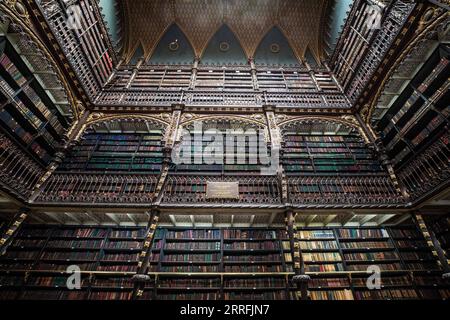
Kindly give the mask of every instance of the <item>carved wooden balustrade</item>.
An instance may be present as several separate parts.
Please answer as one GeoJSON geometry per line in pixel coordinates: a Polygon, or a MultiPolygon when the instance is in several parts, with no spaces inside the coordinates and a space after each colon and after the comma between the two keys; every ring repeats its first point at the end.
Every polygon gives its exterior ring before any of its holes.
{"type": "Polygon", "coordinates": [[[281,193],[278,182],[276,177],[272,176],[235,177],[229,176],[218,177],[214,176],[168,176],[163,195],[162,202],[167,204],[182,205],[229,204],[234,204],[258,206],[281,205],[281,193]],[[234,182],[239,180],[239,198],[233,199],[208,199],[206,192],[208,182],[234,182]]]}
{"type": "Polygon", "coordinates": [[[438,187],[442,184],[449,183],[450,179],[450,135],[448,132],[436,141],[422,153],[418,155],[415,159],[406,165],[404,165],[399,174],[399,178],[409,191],[412,199],[418,199],[438,187]]]}
{"type": "Polygon", "coordinates": [[[290,202],[295,206],[328,206],[332,205],[349,207],[352,206],[381,206],[385,205],[390,206],[400,206],[405,203],[405,200],[399,192],[394,187],[391,180],[386,176],[341,176],[331,177],[312,176],[310,177],[292,177],[288,178],[288,191],[290,202]]]}
{"type": "Polygon", "coordinates": [[[350,105],[344,95],[339,93],[329,93],[325,94],[311,93],[278,92],[274,93],[232,91],[222,92],[200,91],[134,91],[128,90],[123,92],[115,91],[103,91],[97,98],[95,102],[97,107],[110,106],[133,107],[164,106],[168,106],[179,103],[189,106],[249,106],[247,107],[261,106],[267,104],[285,107],[315,109],[349,109],[350,105]]]}
{"type": "Polygon", "coordinates": [[[128,204],[151,203],[158,180],[158,175],[126,174],[120,174],[110,173],[106,174],[80,173],[75,174],[54,174],[47,182],[43,191],[38,198],[36,202],[46,202],[83,203],[113,203],[128,204]]]}
{"type": "Polygon", "coordinates": [[[12,142],[4,135],[0,134],[0,176],[1,184],[15,194],[20,198],[24,199],[30,196],[39,179],[43,176],[45,172],[43,168],[38,165],[32,160],[12,142]]]}

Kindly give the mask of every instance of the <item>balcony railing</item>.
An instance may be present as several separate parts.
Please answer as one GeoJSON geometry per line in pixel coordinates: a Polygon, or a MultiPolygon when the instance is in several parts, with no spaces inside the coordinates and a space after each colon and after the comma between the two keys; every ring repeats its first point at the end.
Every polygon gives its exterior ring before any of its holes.
{"type": "Polygon", "coordinates": [[[121,92],[111,91],[104,91],[97,97],[96,104],[99,107],[119,106],[130,107],[167,106],[180,103],[189,106],[224,106],[251,107],[260,106],[268,104],[283,107],[318,109],[348,109],[350,106],[344,95],[328,93],[329,94],[305,93],[281,92],[274,93],[254,92],[231,92],[191,91],[186,92],[182,91],[125,91],[121,92]]]}
{"type": "Polygon", "coordinates": [[[106,174],[79,173],[75,174],[54,174],[47,182],[43,191],[36,201],[41,202],[87,203],[100,203],[105,204],[109,203],[132,204],[151,204],[158,180],[158,175],[152,175],[112,174],[110,173],[106,174]]]}
{"type": "Polygon", "coordinates": [[[356,177],[319,177],[294,177],[288,178],[288,182],[289,198],[292,204],[303,206],[327,206],[331,205],[342,206],[377,206],[390,205],[399,206],[405,203],[405,199],[394,187],[389,177],[378,176],[356,177]]]}
{"type": "Polygon", "coordinates": [[[169,176],[163,194],[162,202],[166,204],[196,205],[219,204],[234,204],[260,206],[275,205],[281,205],[281,193],[279,189],[279,185],[276,177],[267,176],[253,177],[230,177],[198,176],[169,176]],[[207,186],[208,182],[234,182],[239,180],[239,197],[235,199],[216,199],[207,197],[207,186]]]}
{"type": "Polygon", "coordinates": [[[0,179],[2,184],[21,198],[25,199],[29,197],[40,179],[44,174],[44,169],[39,166],[10,141],[6,136],[0,134],[0,179]]]}
{"type": "Polygon", "coordinates": [[[447,133],[437,140],[422,153],[419,154],[414,160],[409,163],[406,163],[400,171],[399,178],[401,181],[407,188],[410,193],[411,198],[415,200],[420,198],[441,185],[450,181],[450,134],[447,133]]]}

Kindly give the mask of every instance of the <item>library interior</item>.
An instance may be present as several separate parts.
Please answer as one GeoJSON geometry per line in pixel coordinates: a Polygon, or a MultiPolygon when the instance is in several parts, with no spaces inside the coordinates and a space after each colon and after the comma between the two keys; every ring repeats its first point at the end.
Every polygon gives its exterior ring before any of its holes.
{"type": "Polygon", "coordinates": [[[0,5],[0,300],[450,300],[450,4],[449,0],[1,0],[0,5]]]}

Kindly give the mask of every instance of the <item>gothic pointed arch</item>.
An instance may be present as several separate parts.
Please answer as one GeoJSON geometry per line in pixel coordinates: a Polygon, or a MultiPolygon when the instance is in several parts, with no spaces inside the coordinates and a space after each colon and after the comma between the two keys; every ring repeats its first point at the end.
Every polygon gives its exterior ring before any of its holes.
{"type": "Polygon", "coordinates": [[[277,26],[273,26],[262,39],[255,52],[254,56],[254,60],[257,65],[278,66],[284,66],[297,67],[301,65],[300,61],[296,57],[294,52],[288,40],[281,30],[277,26]]]}
{"type": "Polygon", "coordinates": [[[315,68],[317,68],[319,65],[320,64],[313,53],[309,47],[308,47],[305,52],[304,58],[307,63],[308,63],[310,67],[315,68]]]}
{"type": "Polygon", "coordinates": [[[175,23],[168,28],[162,36],[159,42],[148,61],[149,64],[161,64],[172,65],[191,64],[195,57],[194,49],[191,43],[181,28],[175,23]]]}
{"type": "Polygon", "coordinates": [[[201,61],[202,64],[211,65],[242,65],[247,64],[247,58],[239,40],[227,24],[223,24],[211,38],[202,54],[201,61]]]}
{"type": "Polygon", "coordinates": [[[134,52],[129,62],[130,65],[136,65],[139,60],[145,58],[145,54],[144,47],[142,44],[143,43],[139,43],[134,51],[134,52]]]}

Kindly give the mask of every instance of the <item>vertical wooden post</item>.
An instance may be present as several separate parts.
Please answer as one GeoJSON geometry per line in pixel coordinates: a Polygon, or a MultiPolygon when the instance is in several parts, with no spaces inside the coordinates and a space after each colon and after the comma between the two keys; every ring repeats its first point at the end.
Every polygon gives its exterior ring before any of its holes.
{"type": "Polygon", "coordinates": [[[139,257],[138,267],[137,272],[133,279],[135,282],[132,298],[134,300],[139,299],[144,294],[145,284],[152,280],[148,275],[149,265],[151,259],[152,253],[152,245],[159,220],[160,213],[159,209],[155,208],[151,210],[145,238],[144,243],[143,249],[139,257]]]}
{"type": "Polygon", "coordinates": [[[292,259],[294,264],[294,270],[295,274],[292,280],[296,285],[298,290],[300,291],[300,300],[308,300],[308,283],[310,280],[310,276],[306,275],[305,268],[305,264],[303,259],[302,252],[299,240],[299,236],[297,233],[297,229],[295,223],[295,216],[292,210],[288,210],[286,213],[286,224],[290,242],[292,259]]]}
{"type": "Polygon", "coordinates": [[[23,223],[26,219],[28,216],[29,209],[25,208],[21,209],[20,209],[18,213],[14,215],[12,221],[0,239],[0,256],[4,255],[6,253],[7,249],[20,229],[23,223]]]}
{"type": "Polygon", "coordinates": [[[438,258],[438,262],[444,272],[444,278],[450,278],[450,268],[448,259],[446,257],[445,253],[436,237],[434,233],[427,225],[421,213],[418,212],[413,215],[413,219],[417,224],[423,235],[428,245],[432,252],[432,254],[438,258]]]}

